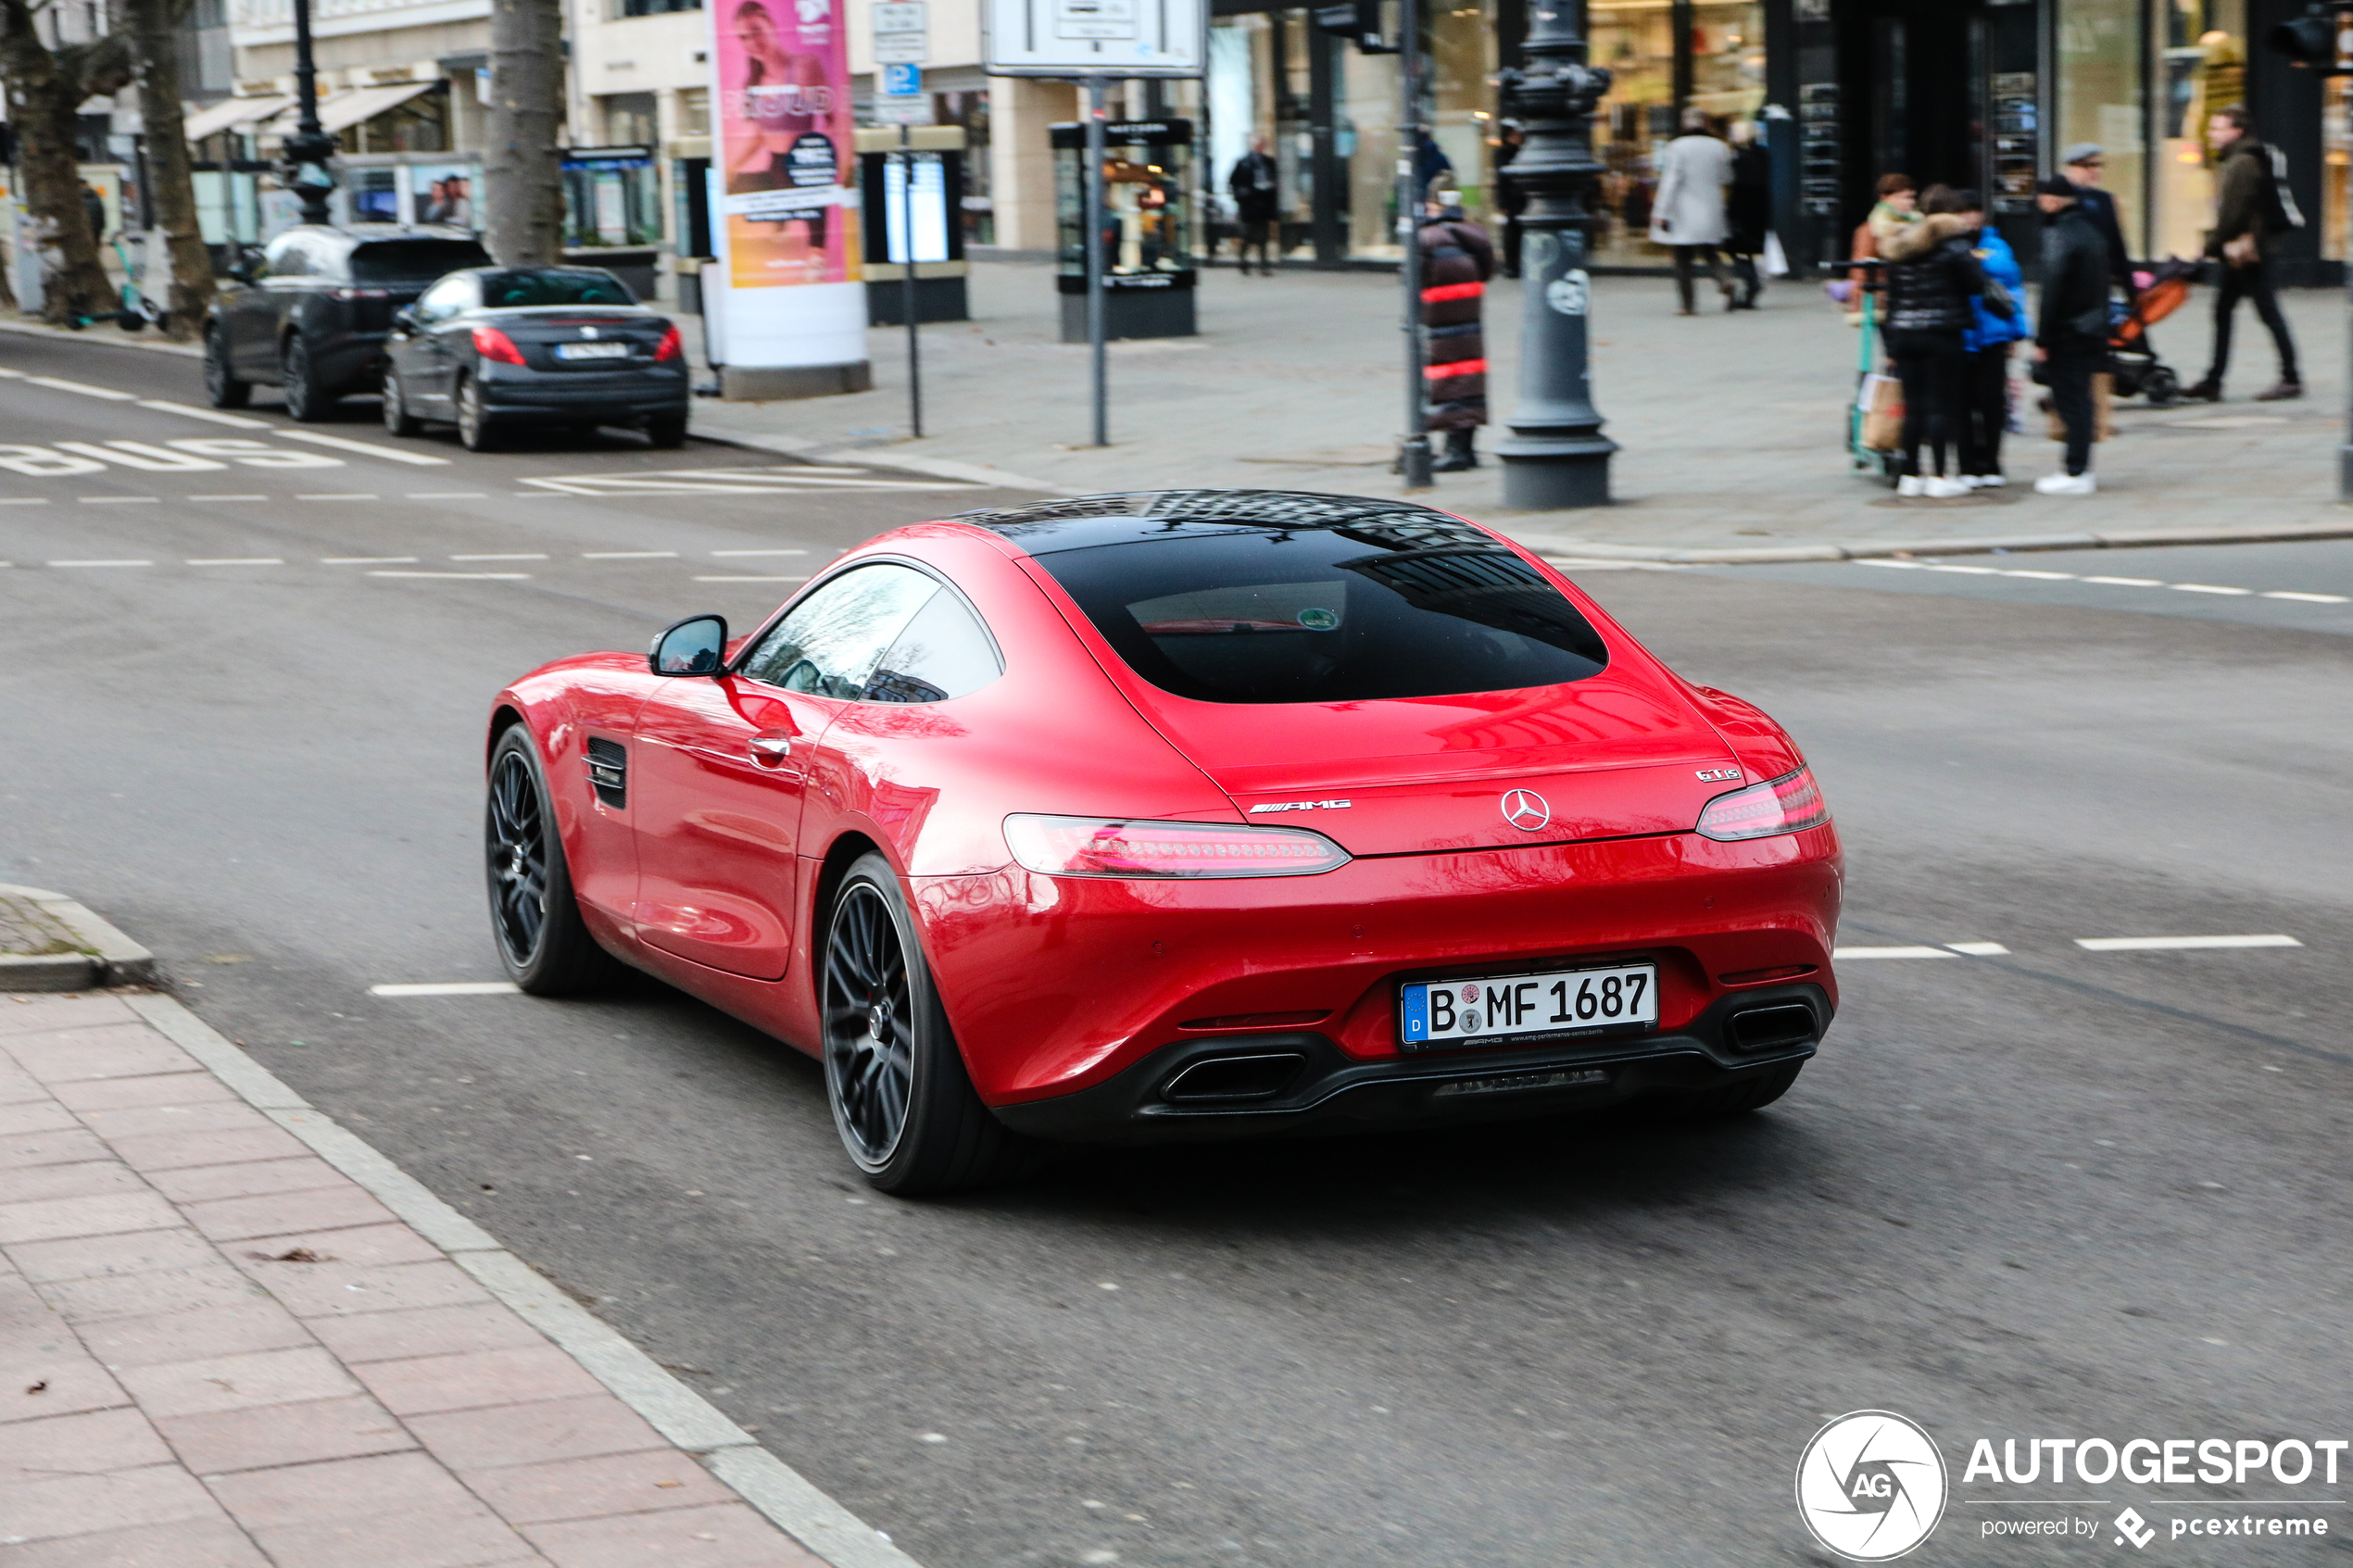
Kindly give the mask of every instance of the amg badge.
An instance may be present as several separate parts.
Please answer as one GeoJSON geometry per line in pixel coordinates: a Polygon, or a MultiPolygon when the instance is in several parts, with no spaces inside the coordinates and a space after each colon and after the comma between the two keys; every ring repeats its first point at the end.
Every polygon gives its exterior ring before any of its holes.
{"type": "Polygon", "coordinates": [[[1319,809],[1350,809],[1353,803],[1345,798],[1329,800],[1259,803],[1249,807],[1250,814],[1274,813],[1319,809]]]}

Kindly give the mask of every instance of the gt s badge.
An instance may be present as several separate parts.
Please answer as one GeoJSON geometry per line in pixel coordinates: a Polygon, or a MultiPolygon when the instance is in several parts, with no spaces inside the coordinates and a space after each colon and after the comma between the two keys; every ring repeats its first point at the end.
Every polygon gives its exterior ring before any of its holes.
{"type": "Polygon", "coordinates": [[[1697,779],[1704,782],[1735,782],[1741,780],[1743,775],[1739,768],[1718,768],[1698,771],[1696,774],[1697,779]]]}
{"type": "Polygon", "coordinates": [[[1344,798],[1315,801],[1301,801],[1254,804],[1249,809],[1251,814],[1272,813],[1322,809],[1350,809],[1353,803],[1344,798]]]}

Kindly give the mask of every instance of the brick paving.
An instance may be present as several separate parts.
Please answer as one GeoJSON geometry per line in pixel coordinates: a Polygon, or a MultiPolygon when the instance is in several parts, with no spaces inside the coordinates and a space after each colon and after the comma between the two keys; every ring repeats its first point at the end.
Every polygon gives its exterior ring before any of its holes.
{"type": "Polygon", "coordinates": [[[114,996],[0,997],[0,1564],[14,1568],[821,1568],[819,1561],[670,1442],[580,1364],[363,1189],[232,1093],[219,1079],[114,996]]]}

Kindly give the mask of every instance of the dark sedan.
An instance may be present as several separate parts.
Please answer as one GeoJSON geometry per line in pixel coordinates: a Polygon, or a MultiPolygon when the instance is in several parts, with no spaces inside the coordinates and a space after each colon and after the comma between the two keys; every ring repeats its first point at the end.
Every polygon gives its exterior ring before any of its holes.
{"type": "Polygon", "coordinates": [[[483,267],[449,273],[394,318],[383,383],[383,421],[393,435],[414,435],[426,420],[453,421],[468,449],[485,450],[509,428],[560,425],[585,431],[607,424],[640,426],[656,447],[677,447],[686,437],[690,385],[681,332],[664,315],[640,307],[624,282],[601,268],[570,267],[505,269],[483,267]]]}

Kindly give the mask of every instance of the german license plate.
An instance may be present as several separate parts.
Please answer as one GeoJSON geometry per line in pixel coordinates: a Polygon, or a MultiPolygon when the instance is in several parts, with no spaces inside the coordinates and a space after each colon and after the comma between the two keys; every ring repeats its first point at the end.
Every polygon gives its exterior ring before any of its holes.
{"type": "Polygon", "coordinates": [[[1400,995],[1401,1047],[1406,1051],[1454,1048],[1516,1039],[1567,1038],[1657,1023],[1655,965],[1636,964],[1604,968],[1405,984],[1400,995]]]}
{"type": "Polygon", "coordinates": [[[556,358],[567,360],[609,359],[628,358],[632,351],[631,345],[624,342],[562,343],[555,346],[556,358]]]}

